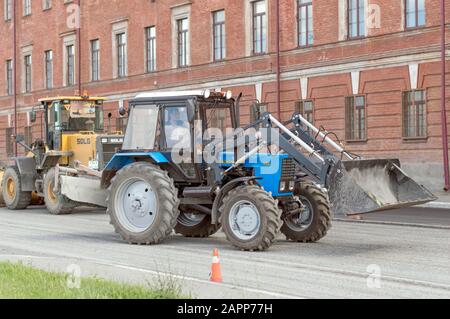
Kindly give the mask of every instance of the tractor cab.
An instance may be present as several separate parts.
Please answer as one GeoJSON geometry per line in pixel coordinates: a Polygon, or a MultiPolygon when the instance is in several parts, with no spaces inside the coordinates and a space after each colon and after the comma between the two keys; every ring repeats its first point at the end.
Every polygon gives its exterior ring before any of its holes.
{"type": "Polygon", "coordinates": [[[147,152],[154,161],[162,161],[167,162],[166,166],[171,165],[171,173],[177,182],[188,184],[193,183],[201,183],[204,179],[205,172],[201,168],[201,160],[204,146],[207,140],[218,134],[224,136],[236,127],[235,102],[230,93],[204,91],[184,91],[179,92],[145,93],[137,96],[130,104],[128,125],[122,150],[122,155],[132,152],[147,152]]]}

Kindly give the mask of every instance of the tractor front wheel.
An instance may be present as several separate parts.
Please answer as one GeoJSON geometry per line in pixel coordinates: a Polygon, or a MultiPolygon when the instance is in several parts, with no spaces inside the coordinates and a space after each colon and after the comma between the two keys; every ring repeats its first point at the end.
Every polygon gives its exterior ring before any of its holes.
{"type": "Polygon", "coordinates": [[[53,215],[61,215],[70,214],[73,210],[75,208],[76,204],[65,196],[61,194],[54,191],[55,179],[55,168],[51,168],[46,174],[44,178],[44,200],[47,210],[53,215]]]}
{"type": "Polygon", "coordinates": [[[270,194],[259,187],[254,185],[242,185],[230,191],[225,197],[219,210],[221,214],[221,220],[226,237],[234,246],[242,250],[249,251],[262,251],[268,249],[274,242],[280,229],[282,223],[281,216],[282,212],[278,207],[278,203],[270,194]]]}
{"type": "Polygon", "coordinates": [[[313,184],[308,182],[302,182],[297,185],[295,192],[304,206],[304,210],[300,213],[289,215],[289,212],[285,212],[284,218],[284,223],[281,230],[288,240],[307,243],[308,242],[317,242],[326,235],[331,226],[330,206],[327,194],[323,192],[320,188],[313,184]]]}
{"type": "Polygon", "coordinates": [[[20,174],[18,168],[14,166],[10,166],[12,167],[8,167],[4,173],[2,185],[2,196],[5,203],[8,209],[13,210],[19,210],[27,208],[31,202],[31,192],[21,190],[22,187],[20,174]]]}
{"type": "Polygon", "coordinates": [[[107,203],[107,213],[109,214],[111,223],[114,227],[116,232],[125,240],[131,244],[151,245],[159,243],[171,234],[176,224],[179,212],[178,208],[179,202],[177,195],[178,192],[173,181],[166,172],[162,170],[158,167],[148,163],[135,163],[125,167],[119,171],[113,179],[108,190],[107,203]]]}
{"type": "Polygon", "coordinates": [[[202,238],[206,238],[216,233],[220,229],[221,225],[219,224],[211,224],[211,216],[197,211],[186,208],[182,208],[184,209],[180,209],[180,214],[178,218],[176,227],[175,228],[175,232],[184,236],[185,237],[202,238]]]}

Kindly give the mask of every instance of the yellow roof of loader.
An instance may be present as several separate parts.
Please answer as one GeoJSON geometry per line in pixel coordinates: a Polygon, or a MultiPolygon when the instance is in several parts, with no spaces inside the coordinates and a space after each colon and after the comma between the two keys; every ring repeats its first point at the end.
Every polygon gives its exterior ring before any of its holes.
{"type": "Polygon", "coordinates": [[[50,102],[63,100],[76,101],[104,101],[107,99],[103,97],[87,96],[57,96],[55,97],[48,97],[40,99],[39,98],[39,102],[43,103],[46,102],[50,102]]]}

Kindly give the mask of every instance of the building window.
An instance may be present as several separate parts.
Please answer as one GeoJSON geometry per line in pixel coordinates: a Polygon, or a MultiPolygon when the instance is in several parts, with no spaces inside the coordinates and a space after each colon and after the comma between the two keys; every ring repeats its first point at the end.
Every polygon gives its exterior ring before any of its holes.
{"type": "Polygon", "coordinates": [[[117,59],[118,57],[117,63],[118,61],[117,68],[118,72],[117,74],[119,78],[127,76],[126,75],[126,34],[124,33],[120,33],[116,35],[117,47],[117,59]]]}
{"type": "Polygon", "coordinates": [[[426,18],[425,19],[426,14],[425,7],[425,0],[405,0],[406,2],[405,6],[406,12],[406,28],[416,28],[425,26],[426,18]]]}
{"type": "Polygon", "coordinates": [[[7,60],[6,63],[6,91],[7,95],[12,95],[13,93],[13,69],[12,60],[7,60]]]}
{"type": "Polygon", "coordinates": [[[154,26],[146,28],[145,33],[146,31],[146,68],[147,72],[152,72],[156,70],[156,28],[154,26]]]}
{"type": "Polygon", "coordinates": [[[67,78],[66,80],[67,86],[71,86],[75,84],[75,49],[74,45],[68,45],[67,47],[66,45],[67,67],[67,78]]]}
{"type": "Polygon", "coordinates": [[[30,146],[33,142],[32,130],[32,126],[27,126],[25,127],[24,128],[24,141],[25,145],[26,145],[30,146]]]}
{"type": "Polygon", "coordinates": [[[348,38],[359,38],[365,36],[365,0],[348,0],[348,38]]]}
{"type": "Polygon", "coordinates": [[[31,0],[23,0],[23,12],[24,16],[32,15],[31,14],[31,0]]]}
{"type": "Polygon", "coordinates": [[[307,46],[312,45],[314,40],[313,33],[313,17],[312,4],[312,0],[298,0],[298,46],[307,46]]]}
{"type": "Polygon", "coordinates": [[[31,92],[32,88],[32,59],[31,55],[26,55],[24,58],[24,67],[25,73],[24,71],[25,77],[25,91],[26,93],[31,92]]]}
{"type": "Polygon", "coordinates": [[[46,51],[45,52],[45,77],[46,89],[51,89],[53,86],[53,52],[50,50],[46,51]]]}
{"type": "Polygon", "coordinates": [[[214,61],[224,60],[226,55],[226,40],[225,17],[225,13],[224,9],[219,11],[213,12],[213,43],[214,61]]]}
{"type": "Polygon", "coordinates": [[[349,141],[360,141],[366,139],[366,113],[365,96],[351,96],[346,98],[345,108],[346,130],[346,139],[349,141]]]}
{"type": "Polygon", "coordinates": [[[188,19],[186,18],[182,18],[184,19],[177,20],[178,43],[178,65],[179,67],[183,67],[188,65],[188,61],[187,57],[188,53],[188,42],[187,44],[188,38],[188,19]]]}
{"type": "Polygon", "coordinates": [[[266,103],[254,103],[253,105],[252,103],[250,115],[251,117],[251,122],[255,122],[261,119],[263,114],[267,112],[268,112],[268,104],[266,103]]]}
{"type": "Polygon", "coordinates": [[[296,102],[295,108],[297,113],[298,113],[303,116],[306,120],[312,124],[314,123],[314,114],[313,101],[309,100],[302,100],[304,101],[300,101],[296,102]]]}
{"type": "Polygon", "coordinates": [[[424,138],[427,136],[426,121],[426,94],[424,90],[412,90],[414,91],[403,92],[403,138],[424,138]]]}
{"type": "Polygon", "coordinates": [[[52,1],[50,0],[43,0],[43,10],[47,10],[51,9],[52,5],[52,1]]]}
{"type": "Polygon", "coordinates": [[[5,133],[6,151],[8,157],[14,156],[14,143],[13,136],[14,132],[12,127],[10,127],[5,129],[5,133]]]}
{"type": "Polygon", "coordinates": [[[4,15],[5,21],[8,21],[12,19],[12,0],[4,0],[4,15]]]}
{"type": "Polygon", "coordinates": [[[253,21],[253,54],[262,54],[266,52],[267,36],[267,31],[266,8],[266,4],[264,0],[260,0],[252,3],[253,21]]]}
{"type": "Polygon", "coordinates": [[[91,80],[94,81],[98,81],[100,78],[99,72],[100,60],[100,44],[98,39],[91,41],[91,80]]]}

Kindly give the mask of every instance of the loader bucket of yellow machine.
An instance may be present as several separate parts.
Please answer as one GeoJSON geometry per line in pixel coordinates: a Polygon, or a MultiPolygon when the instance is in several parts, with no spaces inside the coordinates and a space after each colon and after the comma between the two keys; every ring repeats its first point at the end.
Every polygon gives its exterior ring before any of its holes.
{"type": "Polygon", "coordinates": [[[432,193],[409,177],[400,167],[400,162],[396,159],[376,159],[372,160],[363,160],[343,161],[334,167],[330,173],[328,182],[329,186],[329,194],[332,211],[335,216],[344,215],[354,215],[412,206],[426,203],[437,199],[432,193]]]}

